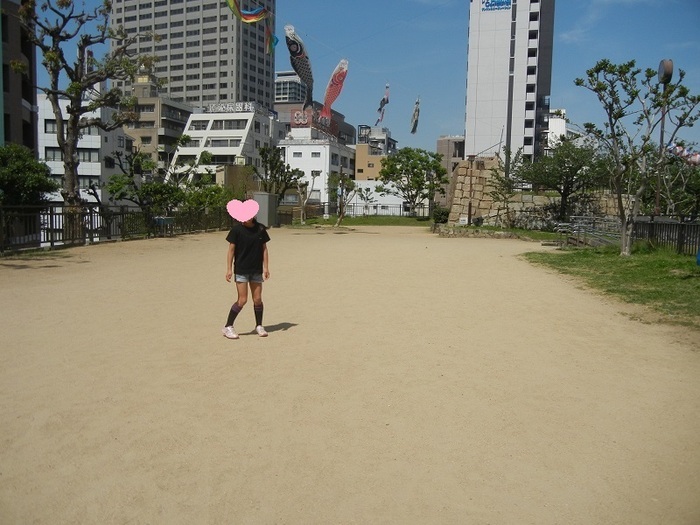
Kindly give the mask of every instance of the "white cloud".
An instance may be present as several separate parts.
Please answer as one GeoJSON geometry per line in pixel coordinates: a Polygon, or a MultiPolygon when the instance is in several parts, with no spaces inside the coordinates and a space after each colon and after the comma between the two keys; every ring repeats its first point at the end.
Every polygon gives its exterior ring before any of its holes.
{"type": "Polygon", "coordinates": [[[588,40],[591,33],[597,26],[600,21],[610,14],[611,10],[622,5],[631,6],[666,6],[677,2],[674,0],[589,0],[588,2],[580,4],[582,8],[581,17],[574,22],[573,29],[561,32],[558,36],[562,42],[572,44],[584,43],[588,40]]]}

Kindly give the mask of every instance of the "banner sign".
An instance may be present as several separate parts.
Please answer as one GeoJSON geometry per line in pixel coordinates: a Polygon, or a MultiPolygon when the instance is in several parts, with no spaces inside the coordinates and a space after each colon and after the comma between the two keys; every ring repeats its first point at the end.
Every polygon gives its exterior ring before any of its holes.
{"type": "Polygon", "coordinates": [[[482,0],[482,11],[491,11],[510,10],[511,8],[512,0],[482,0]]]}

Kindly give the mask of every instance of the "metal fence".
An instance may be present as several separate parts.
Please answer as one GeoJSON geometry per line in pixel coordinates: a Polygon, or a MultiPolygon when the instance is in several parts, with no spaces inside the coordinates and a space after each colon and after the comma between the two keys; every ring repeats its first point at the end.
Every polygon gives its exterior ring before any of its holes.
{"type": "MultiPolygon", "coordinates": [[[[135,206],[103,206],[96,204],[84,204],[78,207],[69,207],[58,203],[41,207],[0,207],[0,251],[34,248],[53,248],[62,246],[181,234],[193,232],[230,229],[234,223],[225,209],[207,210],[177,210],[166,216],[156,215],[135,206]]],[[[358,205],[348,205],[346,212],[347,217],[391,215],[429,217],[429,208],[425,206],[418,207],[413,212],[405,205],[358,205]]],[[[306,208],[308,218],[337,215],[339,209],[335,203],[312,204],[306,208]]],[[[282,207],[278,209],[276,224],[267,226],[291,225],[299,216],[299,207],[282,207]]]]}
{"type": "MultiPolygon", "coordinates": [[[[84,244],[217,230],[229,230],[234,223],[225,210],[179,210],[168,216],[157,216],[134,206],[102,206],[95,204],[86,204],[77,208],[54,205],[42,207],[0,207],[0,251],[34,248],[52,248],[67,245],[84,244]]],[[[674,217],[638,217],[634,225],[633,236],[635,241],[648,241],[656,245],[674,249],[678,254],[695,255],[700,249],[700,222],[674,217]]],[[[616,218],[571,217],[571,222],[558,225],[558,231],[577,244],[588,245],[620,243],[620,223],[616,218]]],[[[348,206],[345,213],[347,217],[391,215],[427,217],[431,214],[428,205],[412,211],[406,205],[370,205],[358,204],[348,206]]],[[[337,215],[337,205],[325,203],[306,207],[307,218],[337,215]]],[[[292,224],[299,216],[299,207],[280,207],[275,226],[292,224]]]]}
{"type": "Polygon", "coordinates": [[[87,204],[78,207],[71,207],[60,205],[52,205],[40,208],[22,207],[0,207],[0,251],[30,248],[51,248],[68,245],[96,243],[137,238],[171,235],[201,231],[229,229],[233,224],[232,220],[225,210],[195,211],[178,211],[169,216],[157,216],[137,207],[125,206],[116,207],[87,204]]]}
{"type": "MultiPolygon", "coordinates": [[[[427,205],[421,205],[411,210],[409,205],[404,204],[347,204],[345,211],[345,217],[385,216],[430,217],[431,213],[431,208],[427,205]]],[[[325,217],[337,216],[339,208],[337,204],[333,203],[316,203],[308,204],[305,208],[307,218],[325,217]]],[[[300,218],[301,206],[288,206],[282,205],[278,211],[278,219],[281,224],[290,224],[295,220],[300,218]]]]}
{"type": "MultiPolygon", "coordinates": [[[[641,216],[636,218],[633,226],[632,235],[634,241],[647,241],[656,246],[670,248],[683,255],[695,255],[700,249],[700,224],[697,220],[689,221],[681,217],[657,217],[641,216]]],[[[569,244],[585,246],[594,246],[606,244],[619,244],[621,223],[618,219],[579,216],[570,218],[570,222],[557,224],[556,230],[566,237],[569,244]]]]}
{"type": "Polygon", "coordinates": [[[696,255],[700,249],[700,222],[664,217],[639,217],[634,225],[634,239],[647,241],[657,246],[661,246],[673,249],[679,254],[688,255],[696,255]]]}
{"type": "Polygon", "coordinates": [[[554,230],[566,238],[566,243],[581,246],[597,246],[609,244],[620,244],[620,221],[617,219],[598,217],[582,216],[571,216],[568,223],[558,223],[554,230]]]}

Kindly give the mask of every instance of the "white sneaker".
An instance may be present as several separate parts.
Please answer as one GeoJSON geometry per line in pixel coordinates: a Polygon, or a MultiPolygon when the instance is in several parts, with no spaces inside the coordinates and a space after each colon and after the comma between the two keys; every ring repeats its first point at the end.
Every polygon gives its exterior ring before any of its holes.
{"type": "Polygon", "coordinates": [[[255,327],[255,329],[257,333],[260,337],[267,337],[268,335],[263,326],[259,325],[255,327]]]}
{"type": "Polygon", "coordinates": [[[222,333],[226,338],[233,339],[238,339],[239,335],[235,332],[232,326],[227,326],[223,328],[222,329],[222,333]]]}

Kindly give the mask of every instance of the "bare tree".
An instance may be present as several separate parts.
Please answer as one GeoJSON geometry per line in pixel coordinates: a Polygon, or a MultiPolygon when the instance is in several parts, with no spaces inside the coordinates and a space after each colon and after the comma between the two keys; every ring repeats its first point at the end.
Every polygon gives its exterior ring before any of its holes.
{"type": "Polygon", "coordinates": [[[525,163],[522,153],[522,147],[513,153],[508,147],[503,147],[503,157],[499,154],[497,157],[498,164],[490,169],[491,173],[491,181],[492,189],[488,193],[497,206],[496,221],[498,225],[508,228],[512,228],[515,223],[515,215],[511,207],[511,200],[517,193],[518,188],[522,182],[519,178],[519,173],[525,163]]]}
{"type": "Polygon", "coordinates": [[[639,214],[643,195],[660,175],[665,161],[664,144],[655,144],[653,137],[660,126],[667,122],[667,133],[664,137],[664,142],[674,142],[682,129],[693,125],[700,117],[700,97],[689,93],[689,89],[682,84],[686,72],[680,69],[677,82],[656,82],[657,72],[648,68],[640,78],[641,71],[633,61],[617,65],[604,58],[586,72],[586,77],[574,80],[576,85],[585,88],[595,94],[604,110],[605,120],[602,128],[590,123],[584,124],[585,131],[595,137],[608,157],[608,171],[610,182],[615,194],[621,227],[621,255],[627,256],[631,255],[634,220],[639,214]]]}
{"type": "MultiPolygon", "coordinates": [[[[156,59],[152,56],[130,54],[129,49],[135,42],[155,38],[150,34],[127,34],[123,27],[110,28],[111,1],[104,0],[92,9],[79,9],[72,0],[28,0],[23,2],[19,12],[19,22],[30,40],[42,54],[42,63],[48,73],[48,85],[36,87],[47,96],[55,115],[58,144],[63,156],[64,180],[61,192],[67,205],[76,205],[80,203],[78,176],[78,141],[86,128],[95,127],[109,131],[138,120],[139,116],[135,109],[135,98],[123,96],[121,90],[104,85],[109,80],[132,80],[141,67],[150,68],[156,59]],[[86,116],[101,108],[115,108],[109,122],[100,118],[86,116]],[[99,60],[93,50],[102,48],[109,40],[117,42],[99,60]],[[69,102],[64,116],[60,103],[63,99],[69,102]]],[[[14,63],[13,70],[22,72],[22,64],[14,63]]]]}
{"type": "Polygon", "coordinates": [[[333,227],[340,226],[346,214],[347,206],[355,196],[356,192],[356,184],[349,174],[343,173],[342,168],[339,173],[333,172],[329,177],[328,186],[336,191],[333,192],[337,195],[338,203],[338,213],[336,222],[333,227]]]}
{"type": "Polygon", "coordinates": [[[305,226],[306,222],[306,206],[311,195],[315,184],[316,179],[320,176],[320,172],[316,171],[311,171],[311,184],[310,184],[302,179],[297,180],[297,189],[300,199],[301,208],[300,215],[300,223],[305,226]]]}

